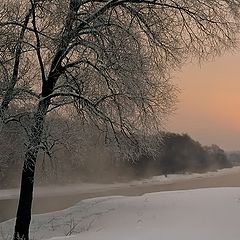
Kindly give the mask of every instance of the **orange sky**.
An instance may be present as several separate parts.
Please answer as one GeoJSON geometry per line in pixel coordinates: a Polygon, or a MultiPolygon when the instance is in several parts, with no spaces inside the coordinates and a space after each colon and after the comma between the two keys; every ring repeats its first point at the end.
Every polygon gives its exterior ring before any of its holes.
{"type": "Polygon", "coordinates": [[[240,53],[234,55],[228,54],[222,57],[218,58],[211,62],[204,63],[200,66],[195,63],[186,65],[180,73],[175,74],[176,77],[175,82],[181,89],[180,101],[178,105],[178,109],[175,114],[171,119],[167,126],[168,130],[173,132],[186,133],[190,134],[193,138],[203,144],[207,144],[208,145],[214,143],[227,150],[240,150],[240,53]]]}

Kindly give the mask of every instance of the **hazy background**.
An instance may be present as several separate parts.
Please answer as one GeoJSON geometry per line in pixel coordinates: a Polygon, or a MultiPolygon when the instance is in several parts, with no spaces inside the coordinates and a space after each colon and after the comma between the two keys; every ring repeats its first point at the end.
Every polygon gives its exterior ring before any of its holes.
{"type": "Polygon", "coordinates": [[[215,59],[211,62],[204,63],[200,66],[195,63],[189,64],[183,68],[180,73],[175,74],[176,78],[175,81],[181,90],[180,99],[176,113],[171,118],[167,126],[169,131],[181,133],[187,133],[204,145],[208,145],[214,143],[228,151],[240,149],[240,54],[225,54],[227,55],[215,59]]]}

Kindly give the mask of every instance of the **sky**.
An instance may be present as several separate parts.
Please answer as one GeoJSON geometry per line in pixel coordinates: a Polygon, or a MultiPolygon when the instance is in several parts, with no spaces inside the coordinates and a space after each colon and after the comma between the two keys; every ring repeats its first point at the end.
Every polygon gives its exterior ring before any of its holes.
{"type": "Polygon", "coordinates": [[[200,65],[196,63],[190,63],[183,67],[181,71],[175,74],[174,82],[180,89],[179,101],[177,105],[177,109],[175,113],[170,119],[167,125],[167,129],[172,132],[183,133],[187,133],[194,139],[205,145],[217,144],[225,150],[229,151],[240,150],[240,53],[230,54],[230,53],[217,58],[212,61],[206,62],[200,65]]]}

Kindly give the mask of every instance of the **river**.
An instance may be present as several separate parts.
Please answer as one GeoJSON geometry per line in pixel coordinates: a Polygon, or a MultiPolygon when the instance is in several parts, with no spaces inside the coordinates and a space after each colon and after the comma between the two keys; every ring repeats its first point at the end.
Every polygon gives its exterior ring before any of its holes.
{"type": "MultiPolygon", "coordinates": [[[[236,166],[236,168],[224,170],[217,173],[209,174],[194,175],[191,177],[175,179],[167,181],[149,180],[137,181],[129,183],[113,184],[98,184],[94,186],[93,184],[88,184],[68,186],[46,187],[47,190],[41,194],[36,194],[33,203],[33,214],[44,213],[64,209],[69,207],[80,201],[85,199],[98,197],[115,195],[134,196],[141,195],[147,193],[165,191],[185,190],[201,188],[230,187],[240,187],[240,168],[236,166]],[[56,192],[56,189],[62,190],[56,192]]],[[[16,213],[16,209],[18,201],[17,198],[17,194],[3,195],[2,189],[0,192],[0,223],[14,217],[16,213]]]]}

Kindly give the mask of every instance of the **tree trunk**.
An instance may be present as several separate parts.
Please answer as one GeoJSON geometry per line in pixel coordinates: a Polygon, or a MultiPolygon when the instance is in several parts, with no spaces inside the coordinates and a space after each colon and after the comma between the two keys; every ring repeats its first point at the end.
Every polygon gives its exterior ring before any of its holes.
{"type": "Polygon", "coordinates": [[[49,99],[44,101],[40,101],[38,105],[36,113],[34,115],[34,120],[29,141],[28,147],[25,155],[25,159],[22,172],[21,186],[20,191],[20,195],[17,213],[16,220],[14,236],[14,240],[29,240],[29,228],[31,220],[31,212],[33,196],[33,191],[34,179],[35,167],[41,141],[42,131],[43,133],[43,127],[45,119],[49,105],[49,99]]]}
{"type": "Polygon", "coordinates": [[[24,165],[22,173],[21,185],[20,196],[17,213],[15,228],[14,236],[14,240],[16,240],[20,239],[27,240],[29,239],[29,227],[31,219],[31,213],[33,194],[34,175],[35,167],[35,163],[30,169],[28,165],[32,161],[36,162],[36,156],[31,156],[29,153],[24,163],[24,165]]]}
{"type": "MultiPolygon", "coordinates": [[[[66,29],[63,34],[63,38],[57,51],[53,59],[50,72],[46,82],[43,78],[42,91],[42,100],[39,102],[36,113],[34,115],[34,119],[33,126],[31,130],[31,134],[29,140],[29,144],[25,155],[25,159],[22,174],[20,193],[20,195],[17,213],[16,220],[14,236],[14,240],[29,240],[29,228],[31,220],[31,213],[33,196],[34,176],[36,163],[42,136],[43,128],[47,112],[50,102],[51,97],[47,97],[53,92],[55,84],[61,75],[65,70],[61,65],[62,59],[66,52],[68,46],[68,42],[70,38],[69,35],[71,31],[74,20],[71,10],[67,18],[66,29]]],[[[75,13],[78,11],[75,9],[75,13]]],[[[78,3],[78,8],[80,6],[78,3]]]]}

